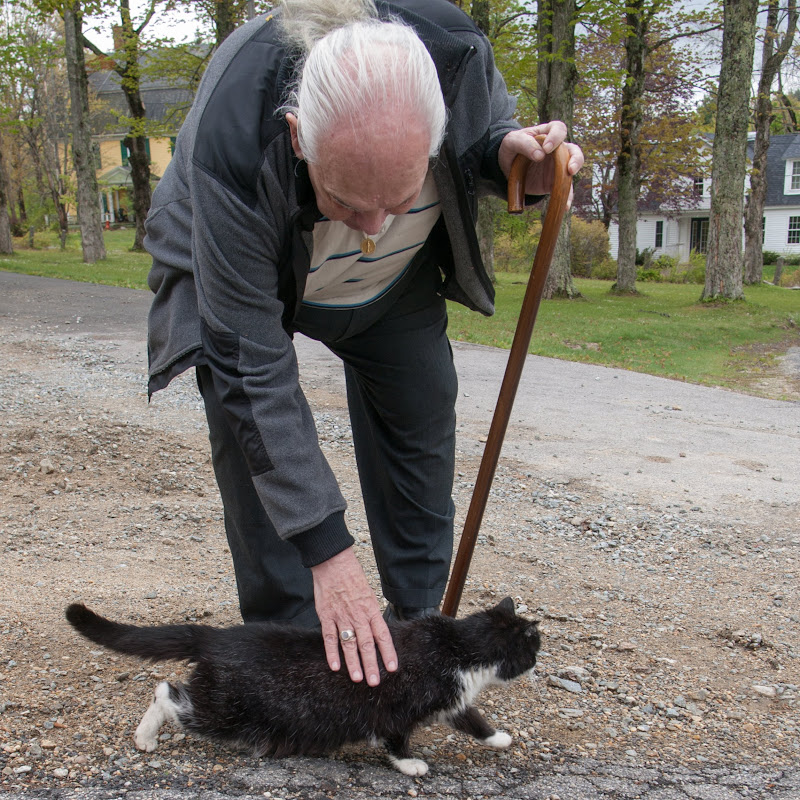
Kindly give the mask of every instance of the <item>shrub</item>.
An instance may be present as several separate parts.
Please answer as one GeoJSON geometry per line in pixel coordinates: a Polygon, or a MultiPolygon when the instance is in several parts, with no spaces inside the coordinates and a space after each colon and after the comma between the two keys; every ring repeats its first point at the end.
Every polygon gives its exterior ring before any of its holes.
{"type": "Polygon", "coordinates": [[[654,248],[646,248],[640,252],[637,247],[635,262],[636,266],[640,266],[645,269],[649,269],[654,251],[654,248]]]}
{"type": "Polygon", "coordinates": [[[699,284],[701,285],[705,283],[706,255],[693,250],[691,251],[688,263],[682,265],[683,269],[679,273],[681,277],[677,282],[699,284]]]}
{"type": "Polygon", "coordinates": [[[590,277],[593,273],[594,268],[608,259],[610,246],[608,233],[603,224],[598,220],[588,221],[573,215],[571,220],[570,233],[570,262],[572,275],[579,277],[590,277]]]}
{"type": "Polygon", "coordinates": [[[653,264],[654,268],[663,271],[672,272],[678,267],[678,258],[666,255],[662,255],[657,258],[653,264]]]}
{"type": "Polygon", "coordinates": [[[589,277],[599,280],[616,280],[617,276],[617,262],[609,257],[593,266],[589,277]]]}
{"type": "Polygon", "coordinates": [[[642,282],[654,282],[658,283],[663,281],[663,277],[661,271],[652,267],[647,269],[643,268],[638,268],[637,273],[636,280],[642,282]]]}
{"type": "Polygon", "coordinates": [[[784,262],[786,266],[800,266],[800,254],[795,254],[791,255],[784,256],[784,262]]]}
{"type": "Polygon", "coordinates": [[[767,250],[762,250],[762,264],[775,264],[780,255],[776,252],[767,250]]]}

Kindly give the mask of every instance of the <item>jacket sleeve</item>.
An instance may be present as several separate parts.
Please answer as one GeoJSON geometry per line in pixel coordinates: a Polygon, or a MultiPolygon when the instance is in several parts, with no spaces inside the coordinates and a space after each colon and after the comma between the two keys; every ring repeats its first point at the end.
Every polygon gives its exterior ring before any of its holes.
{"type": "MultiPolygon", "coordinates": [[[[281,324],[283,306],[278,297],[278,270],[283,234],[288,222],[288,203],[284,190],[260,191],[257,204],[246,203],[214,176],[196,164],[192,171],[193,224],[192,245],[203,351],[213,374],[215,388],[248,461],[255,488],[279,535],[297,546],[304,564],[310,567],[327,559],[354,543],[344,524],[345,502],[319,444],[313,417],[300,387],[294,346],[281,324]]],[[[262,168],[263,184],[280,187],[268,164],[262,168]]]]}

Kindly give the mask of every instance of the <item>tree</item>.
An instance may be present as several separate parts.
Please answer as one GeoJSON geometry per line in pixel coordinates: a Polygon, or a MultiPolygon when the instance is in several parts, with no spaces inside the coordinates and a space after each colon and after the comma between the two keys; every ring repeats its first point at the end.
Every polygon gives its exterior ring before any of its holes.
{"type": "MultiPolygon", "coordinates": [[[[520,98],[516,115],[524,125],[535,113],[530,100],[536,96],[529,81],[533,70],[532,51],[529,46],[532,41],[531,12],[514,0],[472,0],[469,10],[472,19],[492,44],[496,65],[503,76],[510,91],[520,98]]],[[[481,197],[478,202],[478,214],[477,233],[483,261],[490,276],[494,280],[494,242],[501,206],[495,197],[481,197]]],[[[460,2],[453,0],[460,7],[460,2]]]]}
{"type": "MultiPolygon", "coordinates": [[[[621,6],[624,10],[623,42],[625,53],[625,66],[621,100],[617,173],[619,237],[617,280],[611,290],[620,293],[635,293],[637,212],[641,183],[641,133],[644,114],[643,105],[647,59],[655,51],[677,40],[699,35],[715,28],[705,12],[687,12],[664,0],[629,0],[621,6]]],[[[612,0],[611,6],[619,9],[621,0],[612,0]]]]}
{"type": "MultiPolygon", "coordinates": [[[[577,72],[575,61],[575,50],[576,0],[538,0],[537,38],[538,52],[537,87],[539,120],[543,122],[559,119],[568,126],[568,140],[572,141],[575,91],[577,72]]],[[[570,239],[571,217],[569,211],[564,217],[557,241],[553,260],[542,295],[546,300],[556,296],[571,298],[580,296],[573,284],[570,266],[570,239]]]]}
{"type": "Polygon", "coordinates": [[[65,5],[62,10],[65,32],[65,50],[70,93],[70,108],[72,124],[72,152],[77,184],[77,206],[81,237],[83,258],[86,263],[93,263],[106,257],[93,154],[91,129],[89,123],[89,97],[83,43],[83,9],[80,2],[76,1],[65,5]]]}
{"type": "Polygon", "coordinates": [[[772,102],[772,86],[783,62],[793,43],[798,19],[796,0],[788,0],[786,15],[786,30],[781,37],[778,32],[779,0],[769,0],[762,52],[761,71],[755,102],[754,118],[755,136],[752,166],[750,174],[750,192],[745,211],[745,263],[744,284],[757,284],[761,282],[763,271],[763,239],[762,222],[767,185],[766,174],[767,159],[772,123],[775,113],[772,102]]]}
{"type": "MultiPolygon", "coordinates": [[[[639,146],[639,186],[637,208],[658,209],[667,215],[690,208],[698,202],[693,187],[698,165],[699,144],[695,122],[694,89],[702,79],[701,64],[686,58],[679,41],[669,41],[650,52],[645,61],[641,127],[639,146]]],[[[578,53],[580,79],[576,88],[575,138],[581,143],[586,158],[585,181],[576,188],[575,208],[582,217],[600,219],[607,229],[617,209],[617,174],[625,52],[616,32],[610,27],[604,26],[582,36],[578,53]]],[[[660,38],[663,33],[655,22],[652,38],[660,38]]]]}
{"type": "Polygon", "coordinates": [[[120,22],[115,31],[115,51],[113,56],[106,53],[83,34],[82,45],[99,57],[119,76],[121,88],[126,100],[129,116],[120,118],[128,130],[122,141],[127,150],[131,172],[133,206],[136,228],[133,250],[144,250],[143,242],[145,234],[144,224],[151,203],[151,181],[150,161],[147,149],[147,122],[146,111],[141,92],[142,74],[142,32],[154,16],[158,0],[150,0],[140,23],[134,23],[130,9],[130,0],[120,0],[114,4],[119,16],[120,22]]]}
{"type": "Polygon", "coordinates": [[[742,300],[742,222],[748,123],[748,111],[758,9],[758,0],[724,0],[724,21],[717,118],[713,148],[711,203],[705,285],[701,299],[707,301],[719,299],[742,300]]]}
{"type": "Polygon", "coordinates": [[[13,240],[11,234],[10,222],[7,207],[7,180],[3,154],[3,137],[0,135],[0,253],[5,254],[9,254],[13,253],[13,240]]]}
{"type": "Polygon", "coordinates": [[[70,138],[70,96],[64,61],[64,39],[50,19],[42,20],[33,15],[19,17],[16,27],[18,44],[25,56],[18,62],[14,80],[9,82],[10,95],[14,97],[18,153],[19,173],[17,181],[17,193],[21,224],[35,225],[52,208],[58,220],[62,249],[65,245],[68,228],[67,204],[70,200],[71,186],[67,143],[70,138]],[[25,198],[26,187],[35,199],[32,215],[29,220],[25,198]],[[22,155],[23,148],[28,154],[22,155]]]}

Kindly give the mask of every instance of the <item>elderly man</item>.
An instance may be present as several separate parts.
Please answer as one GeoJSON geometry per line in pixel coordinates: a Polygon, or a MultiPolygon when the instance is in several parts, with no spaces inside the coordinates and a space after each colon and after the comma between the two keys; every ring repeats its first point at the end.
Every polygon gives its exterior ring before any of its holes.
{"type": "MultiPolygon", "coordinates": [[[[519,152],[534,161],[525,190],[534,199],[552,186],[552,150],[565,139],[566,127],[558,121],[522,130],[512,119],[514,104],[494,66],[490,45],[467,16],[446,0],[339,0],[286,0],[276,14],[250,22],[230,36],[212,60],[178,139],[173,161],[157,187],[148,221],[146,244],[154,260],[149,282],[155,296],[150,317],[150,392],[164,388],[178,373],[195,366],[208,420],[214,467],[221,493],[243,619],[321,625],[329,666],[340,670],[342,654],[351,679],[379,683],[377,648],[388,671],[398,666],[386,621],[435,613],[444,593],[452,551],[456,379],[446,328],[446,297],[486,314],[493,313],[493,289],[482,264],[474,228],[477,196],[488,191],[503,195],[511,162],[519,152]],[[383,595],[389,603],[384,616],[353,551],[344,516],[346,504],[320,448],[310,410],[301,391],[291,337],[298,332],[324,342],[343,362],[359,474],[383,595]],[[547,134],[542,147],[532,137],[547,134]]],[[[569,144],[572,175],[583,165],[580,149],[569,144]]]]}

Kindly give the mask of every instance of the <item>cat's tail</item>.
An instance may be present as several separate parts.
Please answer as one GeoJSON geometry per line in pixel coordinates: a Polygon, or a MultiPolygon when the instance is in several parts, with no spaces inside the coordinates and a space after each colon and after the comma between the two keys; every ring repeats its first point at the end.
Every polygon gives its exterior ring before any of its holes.
{"type": "Polygon", "coordinates": [[[70,604],[65,612],[67,620],[78,632],[91,641],[120,653],[136,656],[154,661],[175,660],[196,660],[202,657],[210,630],[207,626],[193,625],[173,625],[144,627],[114,622],[95,613],[82,604],[70,604]]]}

